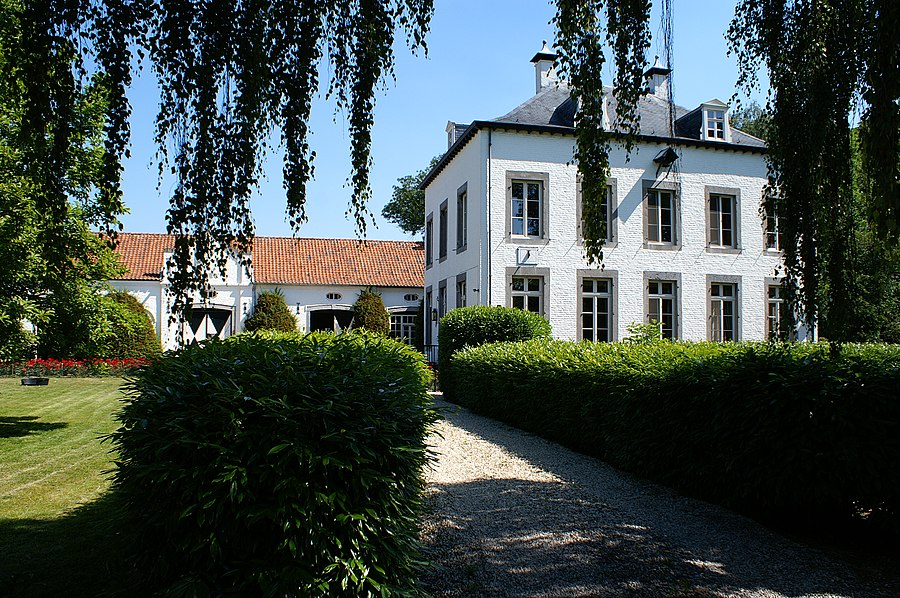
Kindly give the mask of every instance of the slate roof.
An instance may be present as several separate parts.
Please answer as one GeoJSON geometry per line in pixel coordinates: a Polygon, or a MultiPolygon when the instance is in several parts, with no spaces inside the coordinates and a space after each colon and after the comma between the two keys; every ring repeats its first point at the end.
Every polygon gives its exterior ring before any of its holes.
{"type": "MultiPolygon", "coordinates": [[[[475,120],[469,125],[464,134],[458,134],[456,141],[423,180],[420,188],[425,189],[431,182],[481,128],[525,130],[563,134],[573,134],[576,109],[570,90],[564,81],[540,91],[506,114],[490,120],[475,120]]],[[[675,104],[675,139],[680,144],[741,151],[764,152],[766,148],[764,141],[731,127],[731,142],[701,140],[700,108],[693,111],[675,104]]],[[[671,138],[669,127],[669,105],[667,100],[654,95],[645,95],[639,100],[638,111],[640,118],[640,135],[654,142],[665,143],[671,138]]],[[[610,92],[607,110],[610,123],[616,128],[616,99],[610,92]]]]}
{"type": "MultiPolygon", "coordinates": [[[[256,284],[341,285],[387,287],[421,287],[423,283],[424,248],[422,242],[368,240],[364,244],[354,239],[327,239],[276,237],[259,237],[255,239],[253,254],[253,279],[256,284]]],[[[165,253],[172,250],[174,243],[173,235],[153,233],[120,233],[117,252],[129,272],[118,278],[122,280],[159,280],[165,261],[165,253]]]]}

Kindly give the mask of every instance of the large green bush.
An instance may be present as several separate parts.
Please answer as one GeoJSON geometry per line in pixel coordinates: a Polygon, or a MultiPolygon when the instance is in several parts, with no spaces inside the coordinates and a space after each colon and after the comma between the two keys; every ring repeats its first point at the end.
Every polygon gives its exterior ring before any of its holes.
{"type": "Polygon", "coordinates": [[[97,357],[109,359],[152,359],[161,355],[161,344],[156,334],[154,324],[146,309],[134,296],[126,292],[112,292],[104,297],[104,311],[109,324],[108,335],[104,342],[104,354],[97,357]]]}
{"type": "Polygon", "coordinates": [[[375,292],[371,289],[366,289],[361,291],[357,300],[354,305],[354,317],[353,322],[354,328],[372,331],[381,334],[388,334],[390,330],[390,316],[383,302],[381,295],[375,292]]]}
{"type": "Polygon", "coordinates": [[[379,335],[353,332],[339,335],[255,333],[241,335],[168,354],[141,372],[129,389],[129,397],[119,417],[122,427],[111,436],[120,457],[114,481],[141,531],[142,569],[169,594],[282,596],[337,595],[361,596],[413,592],[418,552],[417,525],[423,490],[422,468],[428,459],[424,437],[435,417],[426,390],[431,376],[420,354],[404,344],[379,335]]]}
{"type": "Polygon", "coordinates": [[[453,374],[450,369],[450,360],[455,353],[466,347],[473,347],[488,343],[503,341],[521,341],[542,338],[550,338],[552,330],[548,321],[540,316],[524,310],[497,306],[471,306],[452,310],[442,317],[439,324],[439,351],[438,356],[441,388],[447,400],[457,401],[454,385],[453,374]]]}
{"type": "Polygon", "coordinates": [[[460,402],[474,410],[606,460],[612,465],[763,518],[798,523],[849,521],[862,516],[900,532],[900,346],[844,345],[836,356],[827,345],[755,343],[721,344],[698,343],[602,344],[536,341],[485,345],[456,354],[452,365],[460,402]]]}
{"type": "Polygon", "coordinates": [[[269,292],[262,292],[257,296],[253,312],[245,319],[244,330],[248,332],[266,330],[284,332],[297,331],[297,321],[294,315],[290,311],[281,292],[277,290],[269,292]]]}

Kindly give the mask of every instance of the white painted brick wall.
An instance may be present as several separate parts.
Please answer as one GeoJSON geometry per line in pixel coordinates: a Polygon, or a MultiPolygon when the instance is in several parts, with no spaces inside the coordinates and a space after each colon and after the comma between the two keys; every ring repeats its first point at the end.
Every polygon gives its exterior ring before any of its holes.
{"type": "MultiPolygon", "coordinates": [[[[739,331],[742,340],[762,339],[765,331],[765,278],[774,276],[781,258],[763,250],[763,232],[758,210],[766,174],[765,158],[758,154],[700,148],[681,148],[677,176],[662,180],[680,182],[681,250],[675,251],[644,249],[642,200],[644,180],[657,180],[657,165],[651,161],[664,145],[641,144],[626,164],[624,152],[615,148],[611,155],[612,175],[616,180],[618,214],[616,247],[604,251],[604,269],[618,271],[618,312],[615,319],[618,339],[626,336],[629,323],[645,321],[644,271],[679,272],[682,277],[680,339],[701,340],[708,338],[707,275],[739,276],[739,331]],[[706,251],[706,185],[740,189],[740,254],[719,254],[706,251]]],[[[470,226],[469,255],[458,258],[450,250],[446,261],[426,271],[426,286],[432,285],[436,294],[439,281],[479,266],[470,259],[475,250],[482,255],[481,263],[491,263],[489,292],[481,291],[479,299],[482,304],[507,305],[506,268],[516,264],[516,248],[524,245],[506,239],[506,172],[511,171],[547,173],[550,179],[545,198],[549,203],[548,243],[523,243],[540,249],[537,267],[551,269],[545,293],[545,308],[557,338],[576,339],[578,301],[577,270],[589,268],[576,233],[576,166],[572,165],[573,137],[561,135],[492,131],[489,161],[487,155],[487,131],[482,130],[426,189],[426,213],[435,212],[435,253],[437,257],[438,207],[450,190],[469,180],[470,225],[475,217],[475,192],[471,181],[482,179],[485,183],[484,196],[479,199],[484,213],[490,204],[490,244],[482,231],[480,248],[470,226]]],[[[451,200],[450,230],[455,231],[455,203],[451,200]]],[[[452,284],[448,280],[448,302],[454,306],[452,284]]]]}

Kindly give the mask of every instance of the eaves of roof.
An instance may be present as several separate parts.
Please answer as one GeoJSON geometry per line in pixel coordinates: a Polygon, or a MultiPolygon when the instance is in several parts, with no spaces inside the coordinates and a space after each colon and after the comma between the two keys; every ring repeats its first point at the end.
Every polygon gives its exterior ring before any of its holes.
{"type": "MultiPolygon", "coordinates": [[[[509,130],[522,132],[554,134],[568,136],[574,136],[575,128],[567,126],[518,123],[477,120],[471,123],[463,135],[458,138],[455,142],[425,177],[419,187],[424,191],[430,184],[477,133],[480,129],[509,130]]],[[[664,136],[644,135],[637,135],[636,139],[640,142],[654,143],[688,147],[696,147],[719,150],[728,150],[737,152],[763,154],[767,153],[767,148],[730,143],[695,139],[680,137],[673,138],[664,136]]],[[[613,138],[623,139],[625,134],[613,132],[613,138]]]]}

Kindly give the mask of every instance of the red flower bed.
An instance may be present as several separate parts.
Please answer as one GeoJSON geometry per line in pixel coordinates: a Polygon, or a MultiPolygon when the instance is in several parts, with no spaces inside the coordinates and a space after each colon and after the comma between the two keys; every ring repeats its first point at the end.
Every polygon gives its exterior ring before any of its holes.
{"type": "Polygon", "coordinates": [[[0,375],[28,377],[69,376],[77,377],[94,376],[120,376],[129,374],[141,367],[148,365],[149,360],[141,358],[133,359],[101,359],[85,360],[55,359],[50,358],[46,359],[34,359],[22,362],[14,362],[0,363],[0,375]]]}

